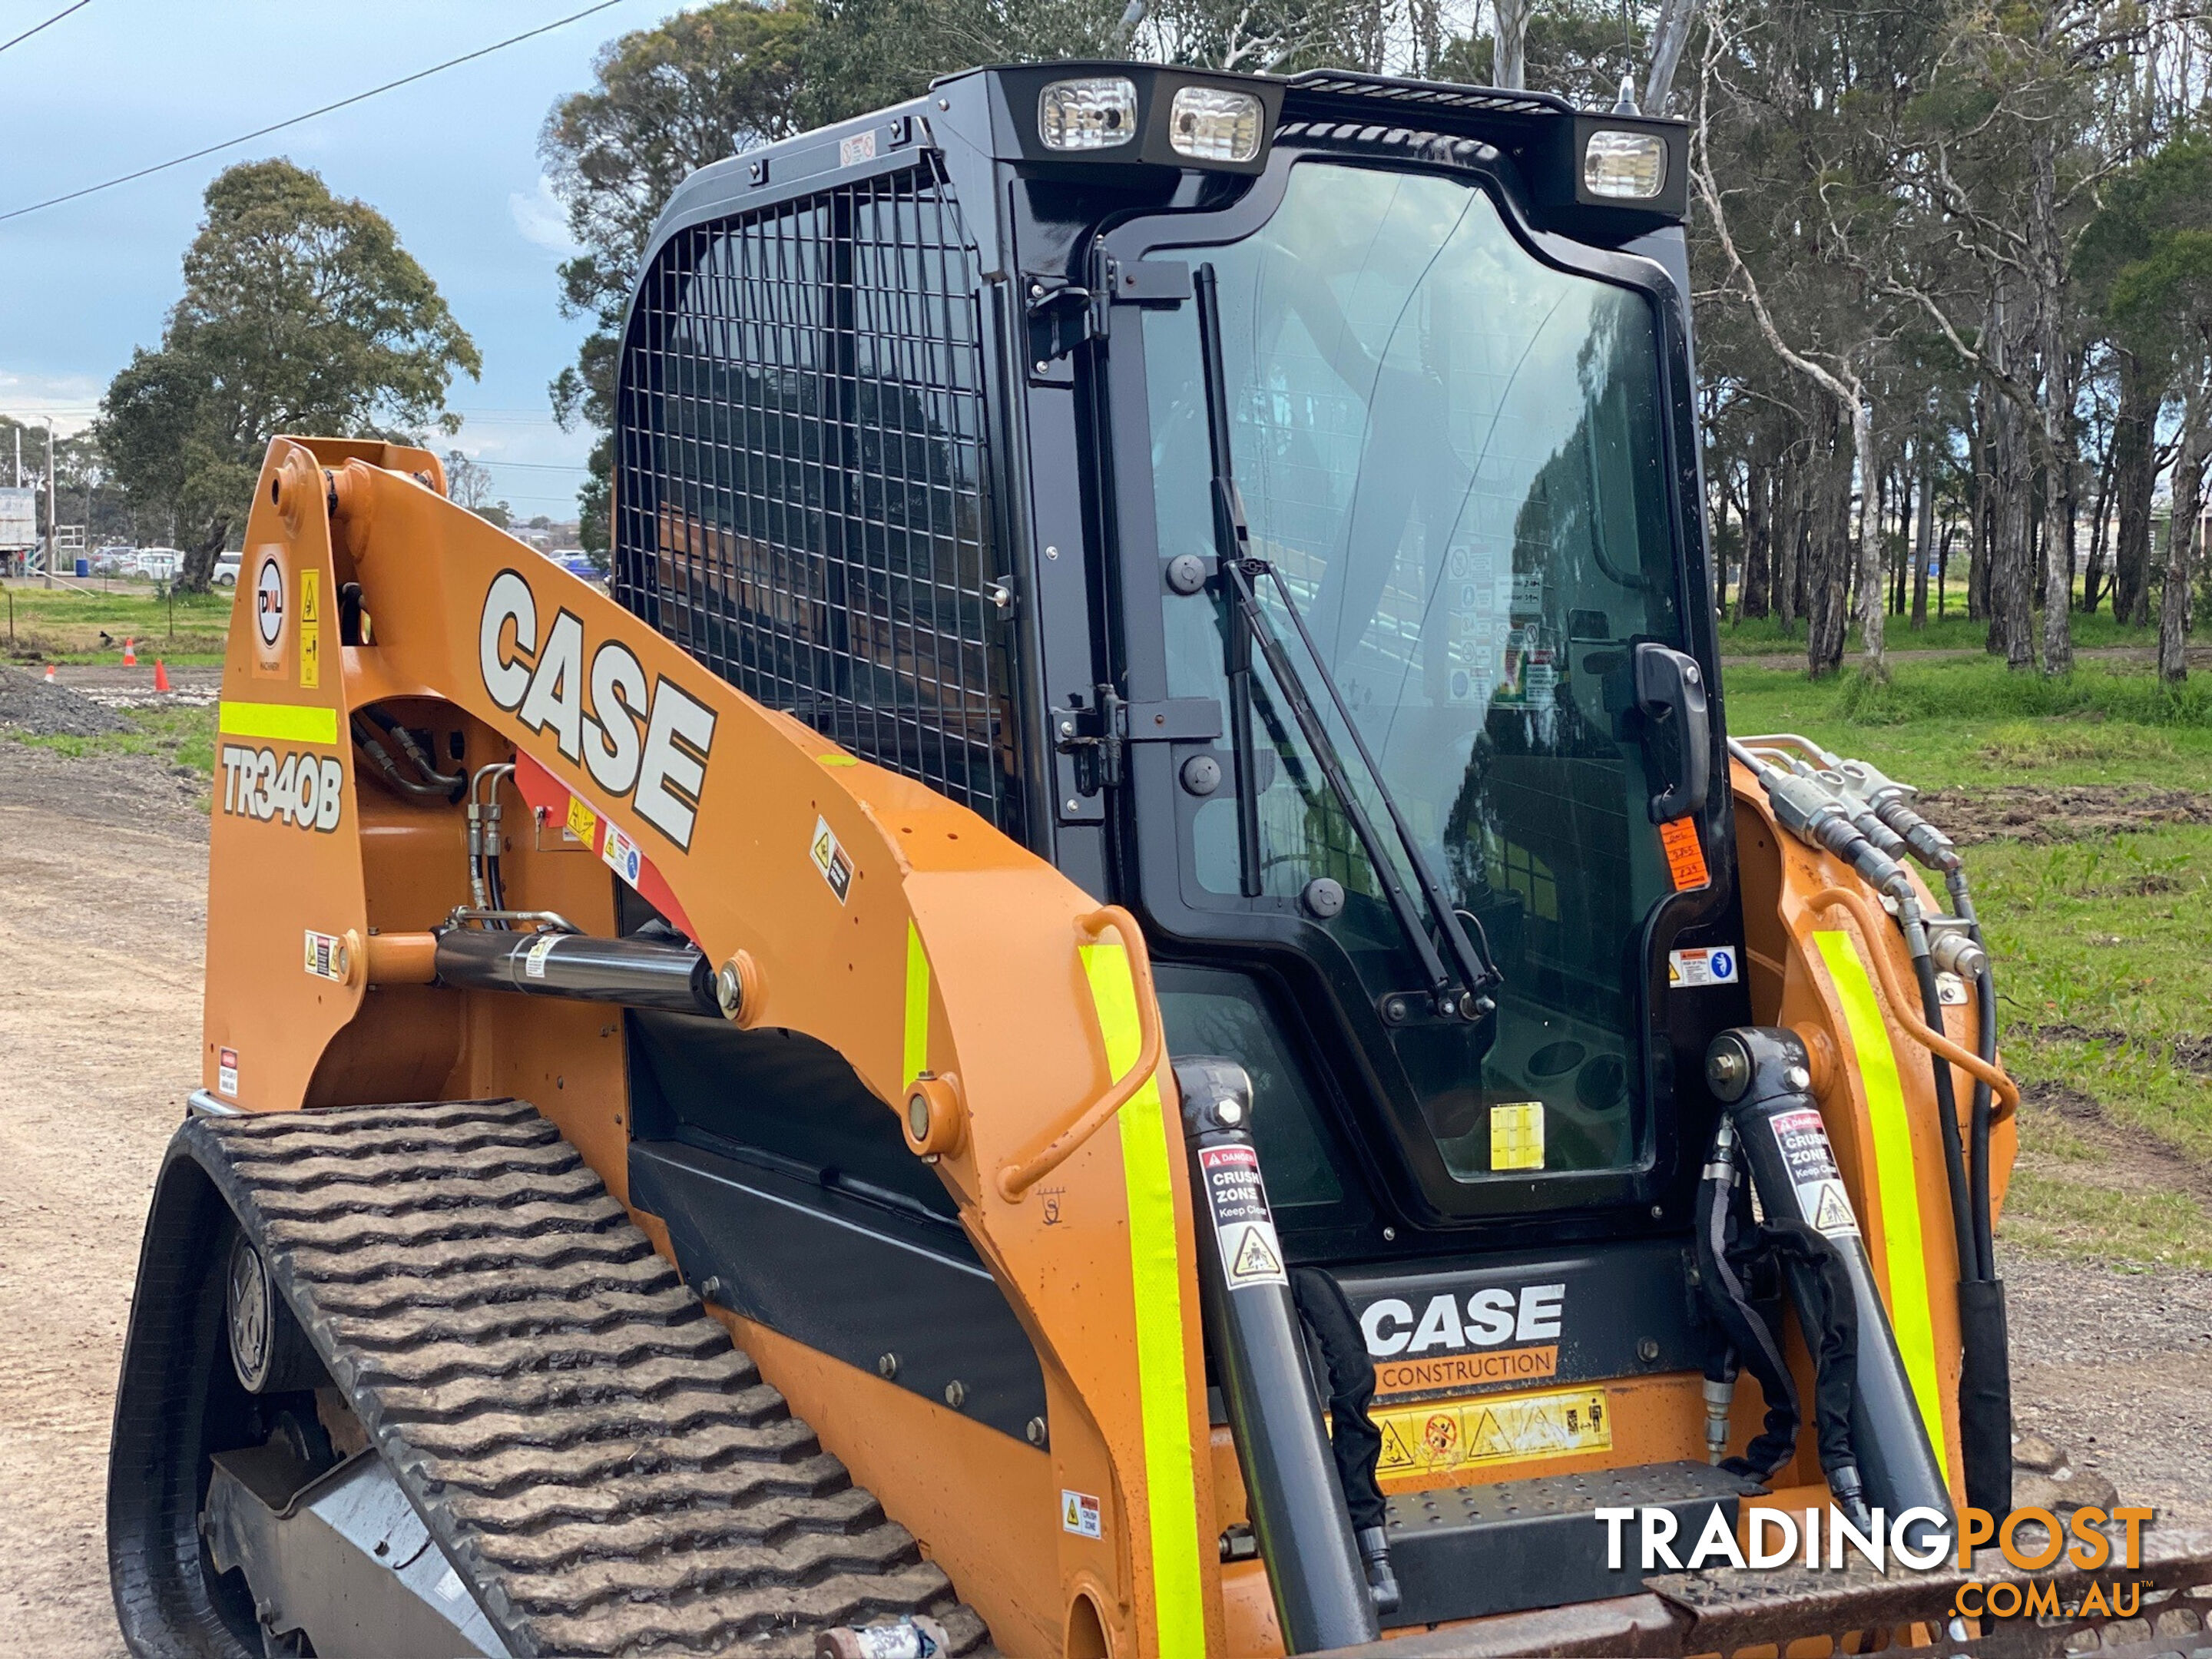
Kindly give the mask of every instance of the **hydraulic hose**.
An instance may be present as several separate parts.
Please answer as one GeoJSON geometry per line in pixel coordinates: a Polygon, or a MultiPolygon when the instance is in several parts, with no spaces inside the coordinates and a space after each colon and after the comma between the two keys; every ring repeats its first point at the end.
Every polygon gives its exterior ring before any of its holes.
{"type": "Polygon", "coordinates": [[[1832,886],[1814,895],[1809,902],[1814,909],[1840,906],[1850,914],[1867,939],[1876,978],[1891,1012],[1903,1028],[1921,1044],[1993,1087],[2008,1115],[2020,1104],[2018,1086],[1992,1063],[1966,1049],[1923,1020],[1904,994],[1885,952],[1872,946],[1885,932],[1873,908],[1856,893],[1832,886]]]}
{"type": "MultiPolygon", "coordinates": [[[[1940,1054],[1930,1053],[1930,1059],[1960,1279],[1984,1278],[1970,1205],[1969,1188],[1951,1066],[1940,1054]]],[[[1934,963],[1924,951],[1913,957],[1923,1018],[1931,1028],[1941,1030],[1943,1016],[1934,963]]]]}

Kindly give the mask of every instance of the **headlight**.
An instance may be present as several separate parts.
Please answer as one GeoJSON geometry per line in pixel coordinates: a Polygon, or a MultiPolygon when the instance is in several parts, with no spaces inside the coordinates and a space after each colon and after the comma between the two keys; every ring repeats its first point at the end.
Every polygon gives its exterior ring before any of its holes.
{"type": "Polygon", "coordinates": [[[1584,187],[1594,196],[1619,199],[1648,199],[1658,197],[1666,179],[1666,145],[1657,134],[1602,129],[1590,135],[1585,148],[1583,172],[1584,187]]]}
{"type": "Polygon", "coordinates": [[[1170,144],[1177,154],[1198,161],[1247,163],[1260,153],[1264,106],[1252,93],[1188,85],[1176,92],[1170,107],[1170,144]]]}
{"type": "Polygon", "coordinates": [[[1103,150],[1127,144],[1136,137],[1137,100],[1134,82],[1125,76],[1095,76],[1052,82],[1039,94],[1038,119],[1040,136],[1046,148],[1063,151],[1103,150]]]}

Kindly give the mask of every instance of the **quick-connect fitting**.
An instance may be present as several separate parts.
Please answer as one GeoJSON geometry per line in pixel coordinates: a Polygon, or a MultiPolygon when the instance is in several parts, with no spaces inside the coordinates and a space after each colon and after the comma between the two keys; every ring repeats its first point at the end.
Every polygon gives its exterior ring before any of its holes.
{"type": "Polygon", "coordinates": [[[1735,1384],[1734,1376],[1719,1381],[1709,1376],[1703,1380],[1703,1393],[1705,1409],[1705,1436],[1709,1464],[1717,1466],[1726,1458],[1735,1384]]]}
{"type": "Polygon", "coordinates": [[[1976,937],[1974,922],[1964,916],[1930,918],[1928,922],[1932,960],[1939,971],[1956,974],[1966,979],[1976,979],[1989,965],[1988,953],[1976,937]]]}

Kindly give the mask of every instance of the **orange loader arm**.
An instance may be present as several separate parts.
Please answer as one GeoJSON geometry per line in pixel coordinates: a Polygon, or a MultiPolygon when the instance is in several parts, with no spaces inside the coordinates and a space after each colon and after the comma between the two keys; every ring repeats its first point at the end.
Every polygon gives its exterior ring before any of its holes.
{"type": "MultiPolygon", "coordinates": [[[[364,710],[437,732],[455,769],[514,763],[499,830],[513,908],[559,912],[592,934],[614,932],[611,867],[703,950],[738,1024],[806,1032],[841,1053],[957,1199],[961,1221],[1035,1343],[1051,1407],[1048,1447],[1030,1449],[822,1358],[724,1313],[742,1343],[859,1477],[928,1546],[1008,1648],[1061,1650],[1074,1621],[1091,1621],[1117,1654],[1225,1650],[1204,1387],[1188,1182],[1143,944],[1134,927],[971,812],[750,701],[590,586],[445,498],[435,458],[398,446],[280,439],[270,444],[252,511],[222,688],[211,859],[204,1085],[244,1109],[512,1094],[536,1102],[621,1197],[628,1197],[621,1024],[604,1009],[432,985],[428,933],[471,901],[465,807],[389,788],[352,736],[364,710]],[[1061,1523],[1065,1494],[1097,1496],[1097,1536],[1061,1523]]],[[[666,1253],[666,1230],[637,1217],[666,1253]]]]}

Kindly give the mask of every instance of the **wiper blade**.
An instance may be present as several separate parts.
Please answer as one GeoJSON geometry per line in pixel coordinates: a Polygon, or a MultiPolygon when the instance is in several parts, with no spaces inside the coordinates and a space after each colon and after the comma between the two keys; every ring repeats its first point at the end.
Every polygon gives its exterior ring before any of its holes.
{"type": "Polygon", "coordinates": [[[1432,872],[1315,642],[1279,571],[1250,553],[1249,524],[1234,475],[1215,269],[1206,263],[1194,275],[1210,447],[1218,573],[1230,598],[1226,662],[1239,824],[1240,868],[1246,896],[1257,896],[1259,831],[1250,695],[1250,653],[1255,643],[1285,696],[1318,768],[1336,796],[1425,978],[1437,1013],[1478,1020],[1495,1008],[1491,994],[1504,979],[1486,950],[1478,953],[1432,872]],[[1258,603],[1257,581],[1271,581],[1387,815],[1419,891],[1451,953],[1454,967],[1447,968],[1356,791],[1303,678],[1258,603]]]}

